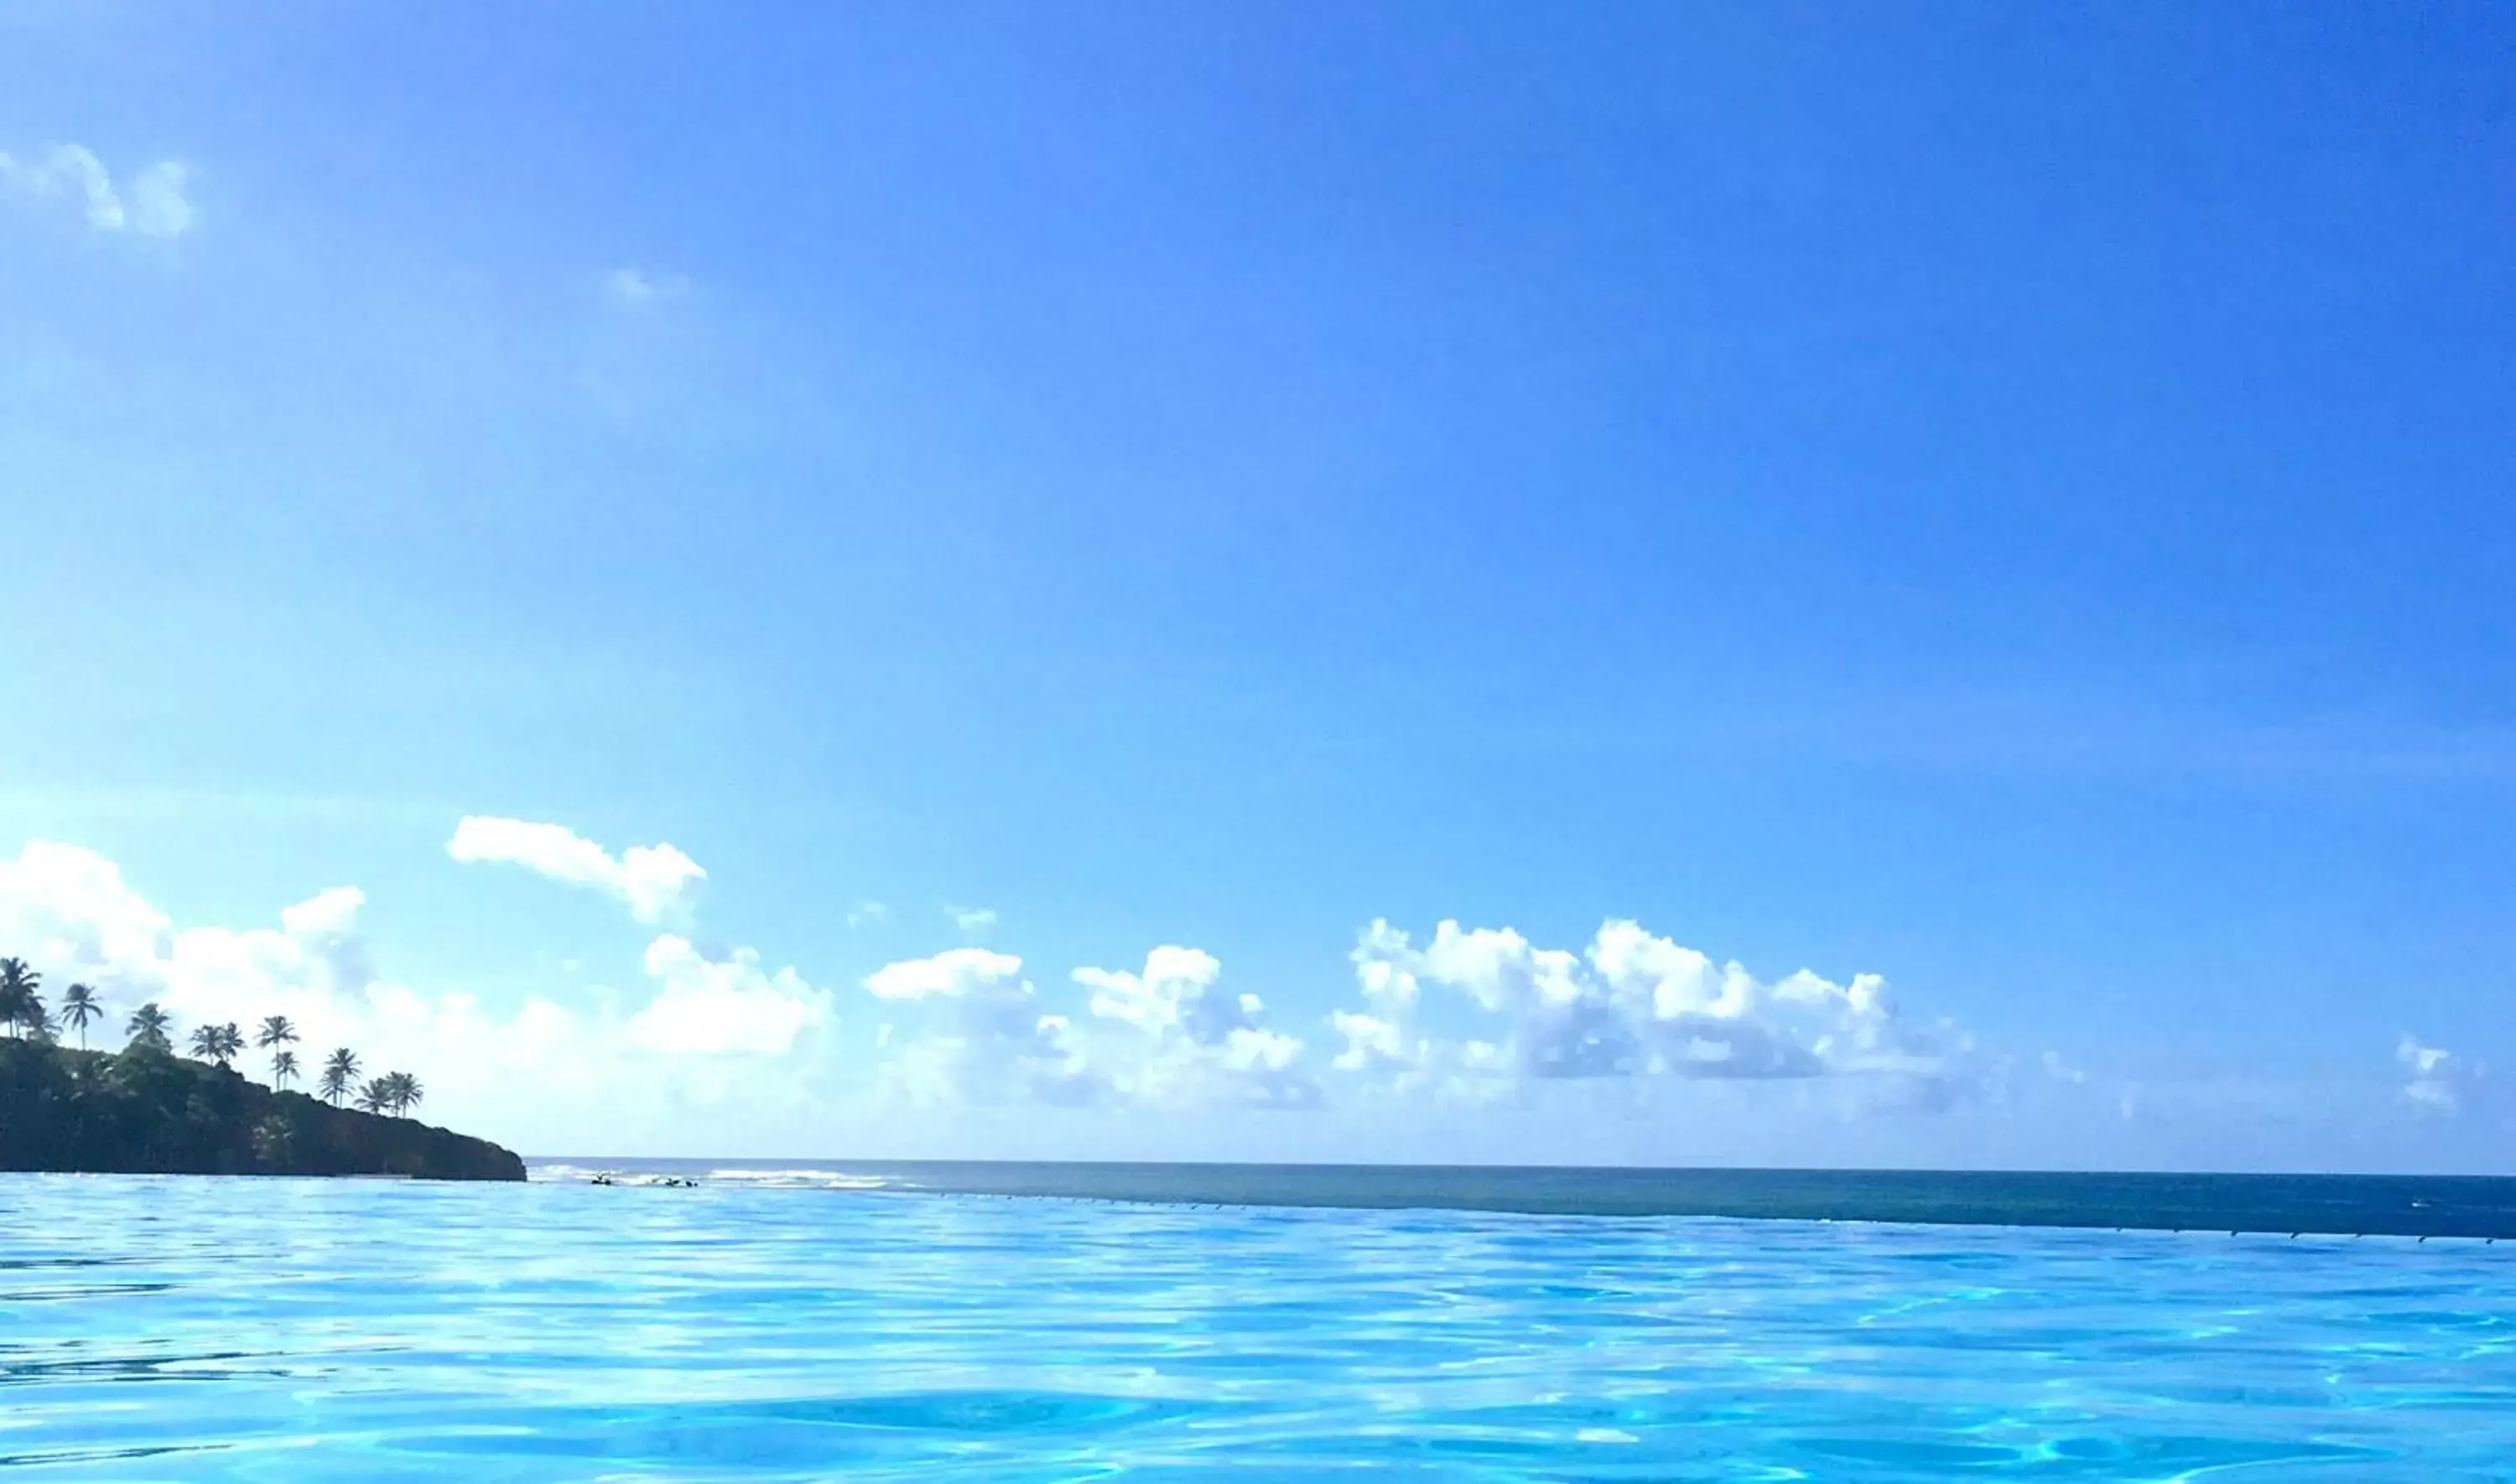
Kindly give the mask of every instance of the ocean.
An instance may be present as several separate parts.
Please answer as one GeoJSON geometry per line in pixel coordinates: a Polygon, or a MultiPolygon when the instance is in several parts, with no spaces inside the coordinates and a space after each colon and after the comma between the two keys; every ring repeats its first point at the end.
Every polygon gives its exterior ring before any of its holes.
{"type": "Polygon", "coordinates": [[[810,1164],[777,1161],[569,1159],[536,1161],[535,1178],[566,1180],[607,1175],[639,1183],[687,1178],[714,1182],[1172,1204],[1479,1211],[1575,1216],[1694,1216],[1941,1224],[2060,1226],[2252,1233],[2516,1239],[2516,1178],[2484,1176],[2116,1173],[2026,1173],[1767,1169],[1531,1168],[1051,1162],[863,1162],[810,1164]]]}
{"type": "Polygon", "coordinates": [[[1905,1175],[1737,1172],[1285,1171],[1251,1168],[837,1165],[545,1162],[528,1185],[0,1175],[0,1468],[37,1480],[318,1480],[1306,1479],[1353,1474],[1470,1480],[2516,1480],[2516,1244],[2488,1244],[2516,1209],[2516,1182],[1905,1175]],[[2350,1231],[2448,1225],[2474,1236],[2290,1235],[2275,1228],[2321,1211],[2350,1231]],[[1747,1219],[1697,1213],[1714,1199],[1836,1219],[1747,1219]],[[2038,1224],[1931,1224],[1913,1216],[1990,1213],[2038,1224]]]}

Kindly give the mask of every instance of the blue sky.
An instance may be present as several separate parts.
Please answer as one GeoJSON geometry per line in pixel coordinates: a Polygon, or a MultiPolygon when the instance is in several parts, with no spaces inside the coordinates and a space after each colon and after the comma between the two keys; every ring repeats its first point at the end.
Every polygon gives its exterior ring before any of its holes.
{"type": "Polygon", "coordinates": [[[212,1017],[280,1003],[431,1080],[431,1114],[547,1153],[957,1154],[2508,1169],[2495,1063],[2516,1063],[2511,412],[2516,377],[2516,23],[2494,8],[1444,6],[383,8],[15,6],[0,31],[0,485],[12,722],[0,736],[0,923],[48,975],[212,1017]],[[1727,1003],[1601,957],[1620,921],[1755,976],[1727,1003]],[[623,850],[667,844],[704,875],[630,886],[623,850]],[[1894,1013],[1855,1001],[1859,974],[1893,985],[1894,1013]],[[1375,963],[1418,989],[1366,993],[1375,963]]]}

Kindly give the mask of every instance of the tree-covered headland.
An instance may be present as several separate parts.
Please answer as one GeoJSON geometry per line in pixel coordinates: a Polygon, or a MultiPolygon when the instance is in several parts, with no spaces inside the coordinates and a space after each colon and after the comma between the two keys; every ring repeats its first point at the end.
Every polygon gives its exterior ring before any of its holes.
{"type": "Polygon", "coordinates": [[[154,1003],[139,1006],[125,1020],[126,1042],[119,1051],[89,1051],[83,1043],[107,1014],[93,988],[73,983],[63,992],[58,1009],[46,1006],[40,976],[18,958],[0,961],[0,1170],[110,1173],[380,1175],[470,1179],[523,1179],[519,1156],[499,1146],[420,1123],[406,1116],[425,1096],[420,1083],[405,1072],[386,1072],[360,1079],[361,1059],[349,1048],[336,1049],[324,1059],[314,1095],[287,1088],[300,1074],[294,1026],[280,1014],[260,1021],[252,1040],[271,1058],[270,1086],[249,1079],[231,1065],[246,1049],[246,1035],[234,1024],[197,1026],[186,1041],[191,1056],[178,1054],[171,1019],[154,1003]]]}

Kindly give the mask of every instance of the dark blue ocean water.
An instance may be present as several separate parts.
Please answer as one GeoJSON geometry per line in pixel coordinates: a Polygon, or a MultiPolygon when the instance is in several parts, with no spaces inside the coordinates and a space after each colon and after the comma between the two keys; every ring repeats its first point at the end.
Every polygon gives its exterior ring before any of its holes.
{"type": "MultiPolygon", "coordinates": [[[[1012,1480],[1418,1478],[1483,1480],[2516,1480],[2516,1244],[2370,1239],[1421,1209],[1438,1172],[1392,1209],[1191,1203],[1175,1181],[1166,1204],[943,1194],[885,1167],[712,1167],[686,1188],[652,1166],[608,1187],[556,1168],[529,1185],[0,1175],[0,1474],[105,1481],[1012,1480]]],[[[1103,1196],[1148,1175],[959,1169],[963,1186],[1090,1178],[1103,1196]]],[[[1571,1198],[1572,1181],[1521,1188],[1520,1204],[1571,1198]]],[[[1314,1197],[1341,1190],[1342,1173],[1308,1176],[1314,1197]]]]}
{"type": "Polygon", "coordinates": [[[535,1161],[536,1178],[586,1178],[606,1170],[624,1176],[1179,1204],[1449,1210],[1594,1216],[1705,1216],[1799,1219],[2516,1239],[2516,1177],[1879,1171],[938,1162],[640,1161],[618,1164],[573,1159],[535,1161]]]}

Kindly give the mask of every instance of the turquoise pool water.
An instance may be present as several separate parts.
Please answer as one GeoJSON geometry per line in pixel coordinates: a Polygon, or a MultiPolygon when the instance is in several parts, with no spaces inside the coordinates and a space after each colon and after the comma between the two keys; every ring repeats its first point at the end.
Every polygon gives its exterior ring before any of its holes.
{"type": "Polygon", "coordinates": [[[2516,1249],[2465,1243],[1398,1211],[1209,1209],[898,1193],[748,1176],[680,1188],[0,1175],[0,1468],[34,1479],[352,1480],[1313,1478],[1350,1473],[1485,1480],[1992,1478],[2204,1480],[2516,1480],[2516,1249]]]}

